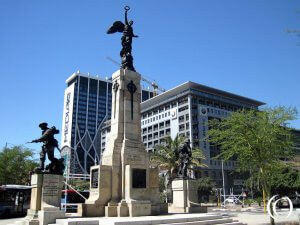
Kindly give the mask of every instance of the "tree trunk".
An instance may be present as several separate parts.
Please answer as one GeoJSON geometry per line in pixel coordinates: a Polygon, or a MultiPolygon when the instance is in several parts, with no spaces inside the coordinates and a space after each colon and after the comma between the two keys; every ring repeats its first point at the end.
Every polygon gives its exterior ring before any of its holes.
{"type": "MultiPolygon", "coordinates": [[[[273,208],[273,204],[271,201],[270,208],[270,213],[273,217],[274,215],[273,208]]],[[[270,223],[271,225],[275,225],[275,222],[274,217],[273,219],[270,215],[270,223]]]]}

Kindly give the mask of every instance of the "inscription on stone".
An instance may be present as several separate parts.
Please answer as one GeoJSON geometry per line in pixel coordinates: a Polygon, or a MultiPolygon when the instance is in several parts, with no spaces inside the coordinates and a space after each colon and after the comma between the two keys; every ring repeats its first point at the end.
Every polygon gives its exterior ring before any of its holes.
{"type": "Polygon", "coordinates": [[[134,162],[140,162],[142,160],[140,156],[136,155],[134,155],[128,154],[127,157],[127,161],[134,162]]]}
{"type": "Polygon", "coordinates": [[[53,175],[49,176],[45,175],[43,179],[43,196],[53,196],[57,197],[59,193],[58,194],[59,188],[59,176],[57,175],[53,175]]]}
{"type": "Polygon", "coordinates": [[[146,169],[132,169],[132,188],[146,188],[146,169]]]}
{"type": "Polygon", "coordinates": [[[98,188],[98,176],[99,172],[98,168],[96,169],[92,169],[91,174],[91,188],[98,188]]]}

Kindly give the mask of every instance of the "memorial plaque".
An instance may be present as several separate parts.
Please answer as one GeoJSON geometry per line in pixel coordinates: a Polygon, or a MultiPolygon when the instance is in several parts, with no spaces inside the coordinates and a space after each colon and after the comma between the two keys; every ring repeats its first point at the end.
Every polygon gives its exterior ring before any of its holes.
{"type": "Polygon", "coordinates": [[[91,188],[98,188],[98,184],[99,180],[98,182],[99,169],[98,168],[96,169],[92,169],[91,174],[91,188]]]}
{"type": "Polygon", "coordinates": [[[44,175],[43,186],[43,196],[51,197],[55,197],[58,196],[59,192],[59,175],[44,175]]]}
{"type": "Polygon", "coordinates": [[[132,169],[132,188],[146,188],[146,169],[132,169]]]}

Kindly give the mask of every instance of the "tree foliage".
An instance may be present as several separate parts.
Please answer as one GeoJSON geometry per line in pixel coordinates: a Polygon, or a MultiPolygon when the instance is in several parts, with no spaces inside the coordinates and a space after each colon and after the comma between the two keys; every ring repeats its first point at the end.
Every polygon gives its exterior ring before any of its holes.
{"type": "Polygon", "coordinates": [[[32,149],[24,148],[21,146],[15,146],[11,148],[4,148],[0,153],[0,185],[9,184],[29,184],[30,180],[30,173],[34,168],[38,166],[38,164],[33,158],[33,153],[32,149]]]}
{"type": "Polygon", "coordinates": [[[198,190],[201,196],[202,195],[210,195],[213,190],[216,186],[216,185],[212,180],[210,177],[204,177],[197,179],[197,182],[198,190]]]}
{"type": "Polygon", "coordinates": [[[78,191],[80,191],[89,190],[90,188],[90,182],[88,180],[74,179],[70,181],[70,183],[73,188],[78,191]]]}
{"type": "MultiPolygon", "coordinates": [[[[152,165],[158,166],[160,170],[165,170],[170,176],[170,181],[171,181],[176,177],[178,169],[180,165],[180,161],[179,160],[176,156],[176,152],[181,144],[185,142],[185,137],[180,136],[176,136],[173,141],[171,137],[166,137],[165,140],[165,144],[157,145],[153,153],[151,153],[150,157],[150,161],[152,165]]],[[[193,169],[197,167],[203,167],[205,166],[202,162],[205,157],[201,149],[197,148],[193,148],[192,151],[192,155],[191,160],[190,169],[193,169]]]]}
{"type": "Polygon", "coordinates": [[[251,171],[251,175],[255,176],[268,196],[270,197],[272,186],[268,177],[271,176],[274,166],[278,165],[281,161],[291,157],[294,144],[292,134],[288,125],[288,121],[295,119],[297,113],[294,108],[277,107],[275,108],[267,108],[261,111],[253,110],[245,110],[237,112],[233,112],[229,117],[225,118],[220,121],[214,120],[210,121],[210,129],[208,133],[211,144],[212,143],[220,146],[221,152],[219,157],[228,160],[233,158],[237,159],[240,171],[251,171]]]}
{"type": "MultiPolygon", "coordinates": [[[[276,195],[287,196],[293,196],[295,193],[295,191],[300,190],[300,172],[296,169],[292,167],[288,164],[281,162],[272,167],[269,174],[267,178],[267,182],[270,184],[271,190],[271,194],[272,196],[278,194],[276,195]]],[[[256,174],[252,176],[247,180],[246,184],[249,188],[252,184],[252,188],[255,188],[255,190],[259,190],[261,189],[259,181],[257,178],[257,174],[256,174]]]]}

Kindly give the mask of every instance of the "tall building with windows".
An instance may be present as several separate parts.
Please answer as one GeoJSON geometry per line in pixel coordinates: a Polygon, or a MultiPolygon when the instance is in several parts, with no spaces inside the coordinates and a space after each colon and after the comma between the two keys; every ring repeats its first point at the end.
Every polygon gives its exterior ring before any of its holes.
{"type": "MultiPolygon", "coordinates": [[[[65,158],[66,174],[69,178],[89,178],[90,166],[100,163],[101,158],[101,148],[102,144],[101,129],[106,120],[110,120],[112,100],[111,98],[112,86],[110,79],[103,79],[97,76],[92,76],[81,73],[79,71],[74,73],[66,80],[67,88],[65,89],[64,100],[63,120],[62,124],[61,141],[62,156],[65,158]]],[[[142,102],[154,96],[152,91],[142,90],[142,102]]]]}
{"type": "MultiPolygon", "coordinates": [[[[203,162],[208,166],[193,174],[194,178],[207,177],[211,177],[219,189],[222,187],[223,175],[224,174],[225,185],[227,192],[231,187],[240,192],[243,185],[243,177],[239,174],[232,173],[236,165],[235,160],[223,162],[214,158],[220,153],[220,149],[216,146],[211,145],[205,138],[208,130],[208,121],[215,118],[220,119],[228,116],[234,111],[241,109],[257,109],[265,103],[245,97],[192,82],[189,81],[151,98],[141,103],[141,138],[147,151],[152,151],[156,145],[164,143],[164,137],[169,136],[173,139],[178,135],[184,136],[190,139],[192,147],[199,147],[203,150],[206,160],[203,162]]],[[[106,136],[110,131],[110,121],[106,121],[103,125],[102,130],[102,143],[101,150],[105,151],[105,144],[106,136]]]]}
{"type": "Polygon", "coordinates": [[[62,129],[61,144],[62,154],[65,159],[66,165],[66,173],[71,177],[84,177],[88,176],[91,166],[100,161],[100,156],[101,136],[100,127],[105,120],[110,118],[111,112],[111,90],[112,86],[110,81],[108,80],[84,74],[77,72],[72,74],[66,81],[67,87],[65,90],[62,129]]]}
{"type": "Polygon", "coordinates": [[[228,116],[232,112],[243,108],[248,109],[256,109],[265,103],[206,86],[189,81],[165,92],[146,101],[141,104],[141,120],[142,140],[147,151],[152,151],[156,145],[164,143],[164,137],[169,136],[173,138],[177,135],[187,136],[191,141],[192,147],[200,147],[203,151],[206,158],[204,162],[208,167],[193,175],[197,178],[208,176],[214,180],[218,187],[222,187],[222,171],[225,173],[226,188],[233,187],[237,190],[241,187],[242,179],[229,173],[236,165],[236,161],[228,161],[223,163],[224,171],[222,168],[222,161],[213,158],[221,152],[218,146],[213,146],[205,139],[208,129],[208,121],[215,118],[222,118],[228,116]]]}

